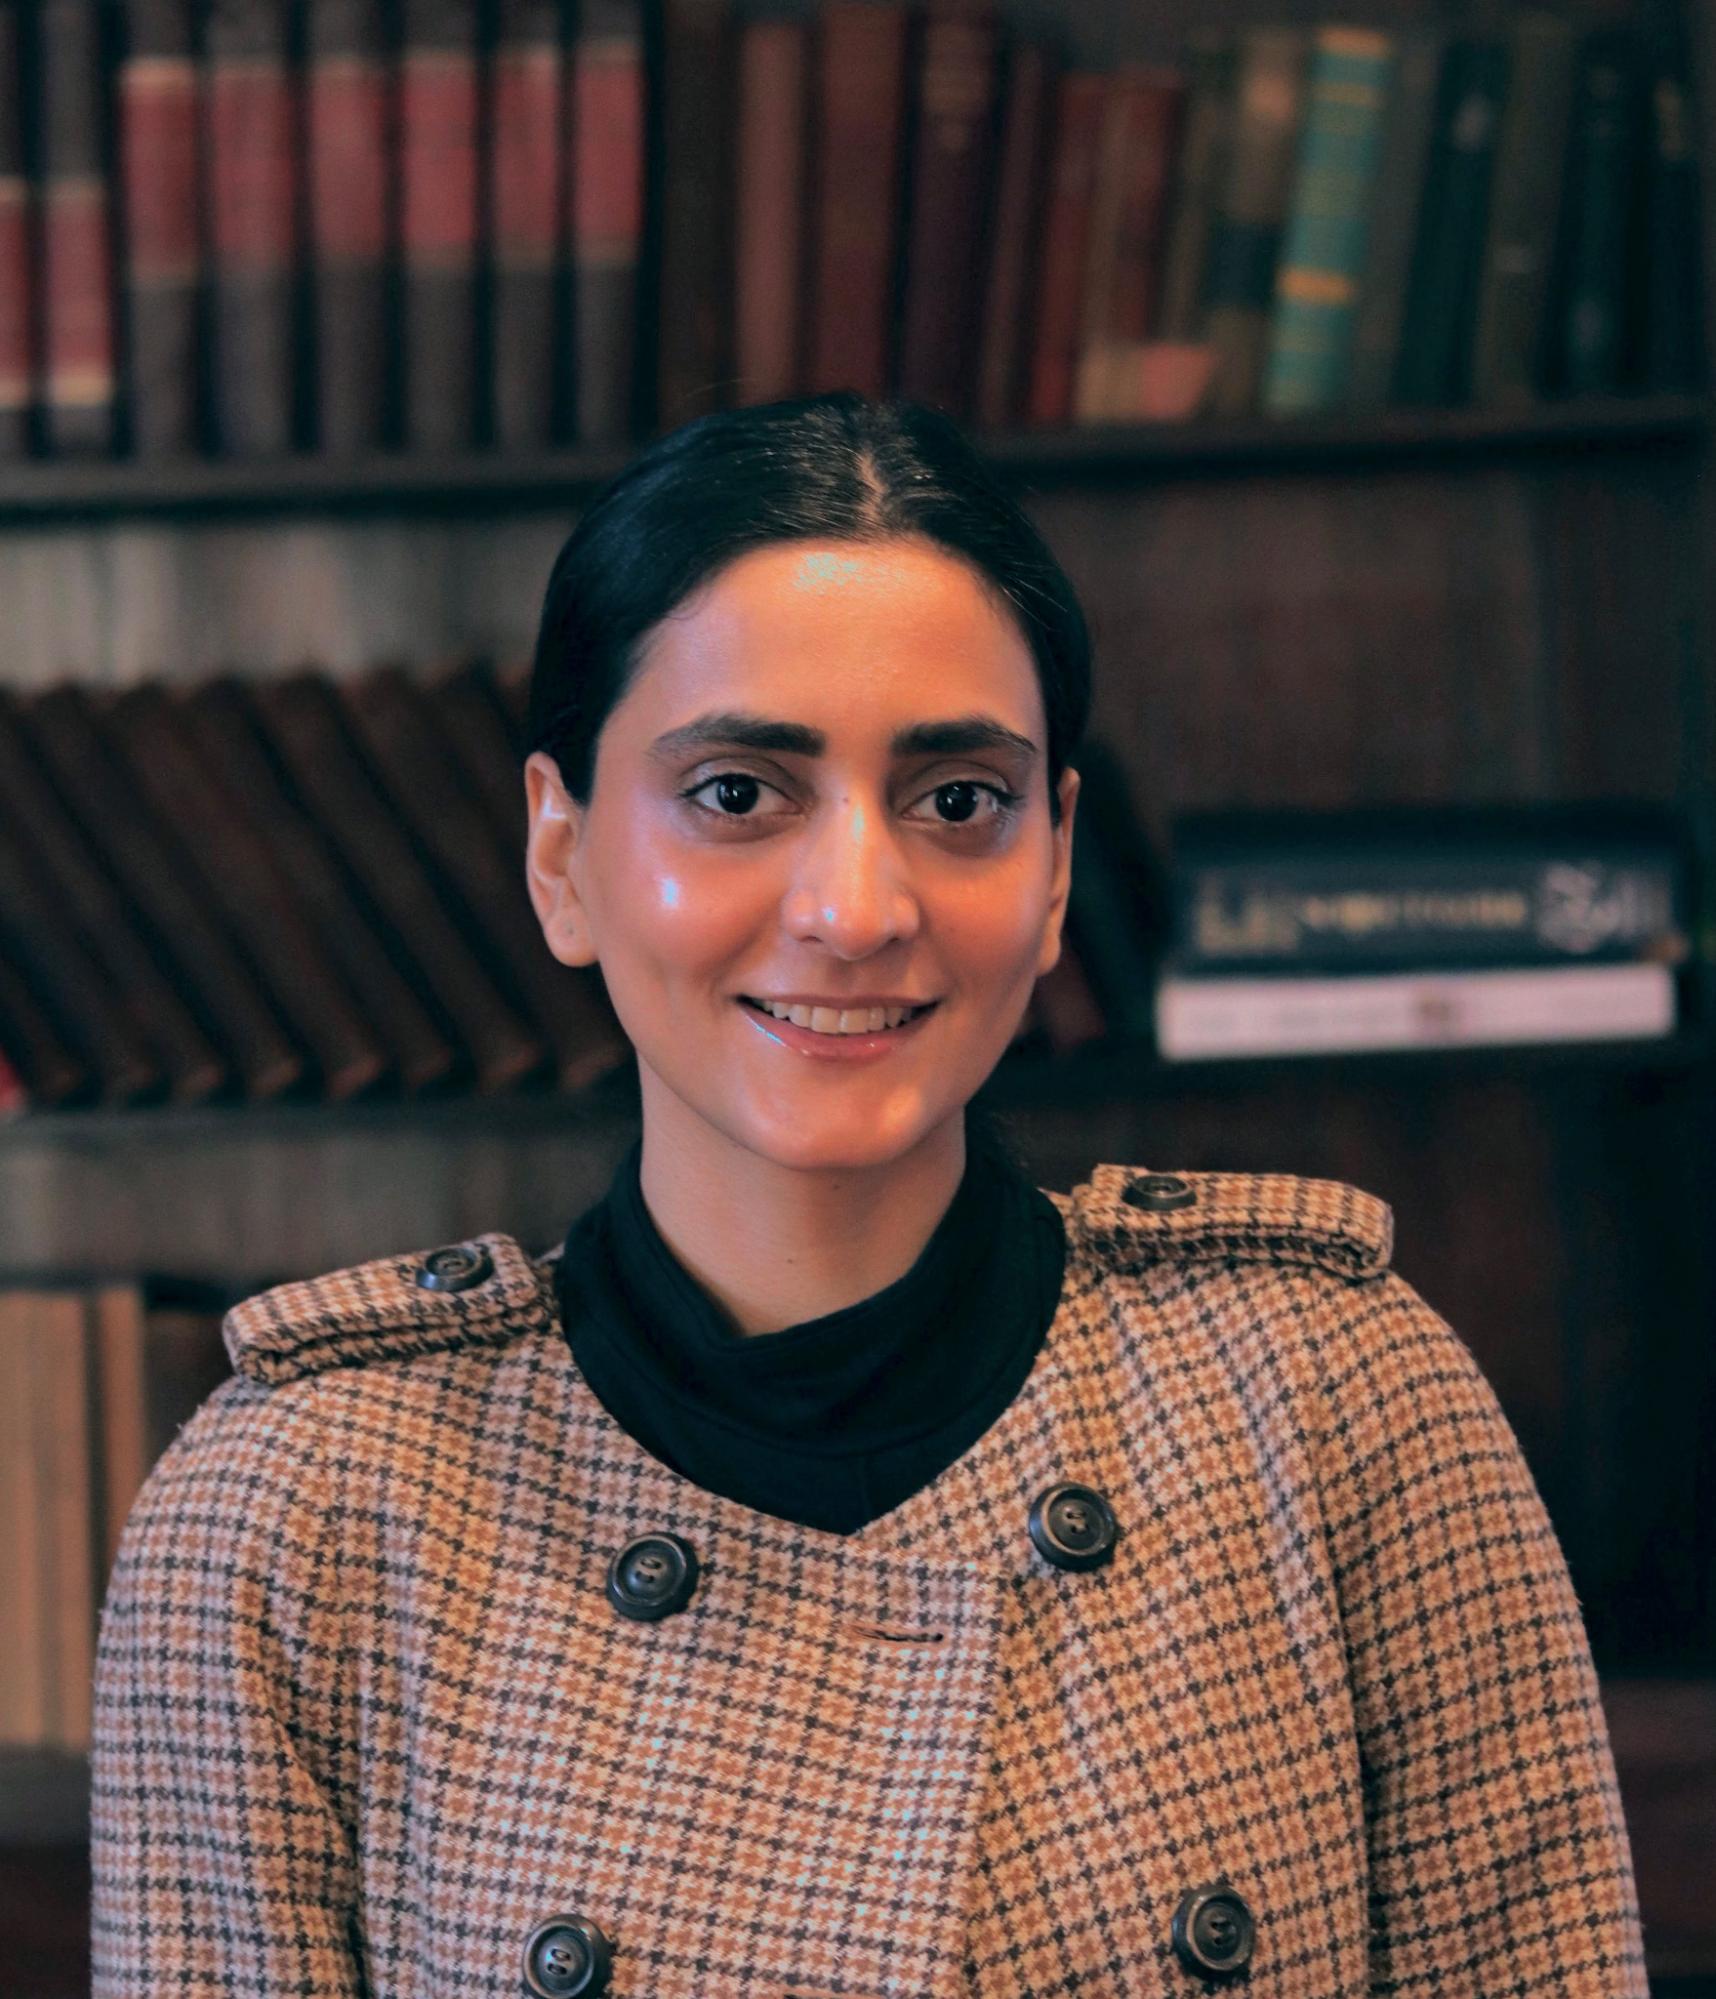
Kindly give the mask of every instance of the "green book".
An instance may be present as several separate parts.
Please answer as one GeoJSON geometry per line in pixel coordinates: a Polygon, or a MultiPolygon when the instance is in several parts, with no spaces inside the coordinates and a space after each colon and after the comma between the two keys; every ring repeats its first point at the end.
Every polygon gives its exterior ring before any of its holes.
{"type": "Polygon", "coordinates": [[[1275,290],[1268,355],[1261,396],[1264,411],[1278,416],[1336,408],[1344,397],[1394,53],[1393,36],[1381,31],[1325,24],[1315,33],[1303,130],[1275,290]]]}

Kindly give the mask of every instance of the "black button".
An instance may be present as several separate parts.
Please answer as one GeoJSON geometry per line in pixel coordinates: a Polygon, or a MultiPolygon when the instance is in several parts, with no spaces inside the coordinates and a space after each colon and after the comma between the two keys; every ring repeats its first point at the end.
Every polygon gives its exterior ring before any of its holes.
{"type": "Polygon", "coordinates": [[[1172,1944],[1187,1970],[1217,1976],[1240,1970],[1251,1958],[1255,1937],[1255,1924],[1243,1897],[1222,1882],[1186,1891],[1172,1921],[1172,1944]]]}
{"type": "Polygon", "coordinates": [[[1101,1494],[1086,1486],[1068,1483],[1047,1487],[1031,1506],[1028,1524],[1031,1537],[1038,1550],[1055,1566],[1072,1571],[1097,1568],[1111,1557],[1118,1531],[1114,1514],[1101,1494]]]}
{"type": "Polygon", "coordinates": [[[636,1538],[616,1553],[609,1565],[606,1588],[607,1599],[622,1616],[639,1621],[655,1621],[683,1608],[693,1593],[698,1575],[698,1559],[689,1544],[676,1534],[658,1533],[636,1538]]]}
{"type": "Polygon", "coordinates": [[[592,1920],[571,1914],[555,1916],[537,1927],[527,1940],[524,1953],[524,1990],[534,1999],[592,1999],[607,1988],[611,1960],[611,1946],[603,1931],[592,1920]]]}
{"type": "Polygon", "coordinates": [[[1129,1181],[1121,1196],[1128,1204],[1150,1211],[1174,1210],[1195,1204],[1197,1196],[1189,1183],[1179,1176],[1162,1174],[1146,1174],[1129,1181]]]}
{"type": "Polygon", "coordinates": [[[415,1279],[419,1287],[438,1292],[460,1292],[482,1283],[493,1273],[493,1262],[488,1250],[480,1244],[454,1244],[432,1251],[420,1265],[415,1279]]]}

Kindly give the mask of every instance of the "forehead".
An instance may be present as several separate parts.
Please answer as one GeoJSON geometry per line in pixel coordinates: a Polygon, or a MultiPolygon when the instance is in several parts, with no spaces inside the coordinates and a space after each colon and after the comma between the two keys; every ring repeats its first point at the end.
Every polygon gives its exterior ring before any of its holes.
{"type": "Polygon", "coordinates": [[[840,722],[981,707],[1041,741],[1042,711],[1033,653],[1013,615],[977,570],[941,549],[910,540],[866,544],[831,541],[773,544],[737,557],[652,631],[624,705],[648,711],[650,722],[682,720],[678,710],[742,692],[747,705],[791,717],[812,715],[834,727],[840,722]]]}

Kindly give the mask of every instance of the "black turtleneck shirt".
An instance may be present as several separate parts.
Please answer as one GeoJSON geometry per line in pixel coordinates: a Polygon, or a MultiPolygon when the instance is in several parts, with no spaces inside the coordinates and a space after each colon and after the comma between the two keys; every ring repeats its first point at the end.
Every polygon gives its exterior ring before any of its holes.
{"type": "Polygon", "coordinates": [[[656,1458],[703,1487],[766,1513],[826,1531],[848,1534],[900,1504],[966,1451],[1008,1406],[1029,1374],[1059,1300],[1065,1257],[1064,1228],[1055,1205],[986,1138],[971,1135],[962,1182],[918,1259],[899,1279],[855,1304],[778,1331],[748,1336],[672,1254],[645,1204],[640,1183],[641,1139],[625,1155],[605,1197],[572,1223],[556,1271],[562,1322],[578,1371],[612,1417],[656,1458]]]}

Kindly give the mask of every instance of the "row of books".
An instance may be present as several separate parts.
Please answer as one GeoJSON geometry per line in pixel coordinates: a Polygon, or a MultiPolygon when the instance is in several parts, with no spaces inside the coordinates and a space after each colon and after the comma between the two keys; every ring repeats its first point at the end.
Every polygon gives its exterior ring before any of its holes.
{"type": "MultiPolygon", "coordinates": [[[[354,1099],[587,1086],[630,1060],[598,967],[564,968],[547,949],[525,887],[520,735],[526,675],[474,661],[419,679],[400,669],[100,688],[69,682],[26,696],[0,691],[0,1108],[354,1099]]],[[[1127,1042],[1173,1060],[1492,1042],[1646,1038],[1674,1031],[1694,946],[1696,891],[1682,836],[1671,815],[1623,806],[1195,816],[1172,823],[1165,860],[1138,831],[1123,769],[1099,741],[1084,745],[1068,919],[1061,962],[1038,983],[1014,1039],[1018,1052],[1062,1055],[1100,1041],[1127,1042]]]]}
{"type": "Polygon", "coordinates": [[[0,1746],[85,1751],[89,1748],[95,1636],[99,1610],[125,1518],[151,1466],[185,1420],[230,1371],[219,1331],[226,1301],[202,1287],[155,1282],[0,1288],[0,1602],[5,1605],[6,1640],[0,1647],[0,1746]]]}
{"type": "Polygon", "coordinates": [[[747,18],[719,0],[497,0],[481,9],[438,0],[37,0],[0,6],[0,452],[449,452],[623,439],[714,407],[833,387],[914,396],[988,428],[1691,388],[1701,380],[1696,151],[1675,17],[1589,30],[1536,8],[1491,31],[1323,25],[1198,32],[1178,62],[1077,66],[1044,34],[1013,29],[992,0],[822,0],[808,16],[747,18]]]}

